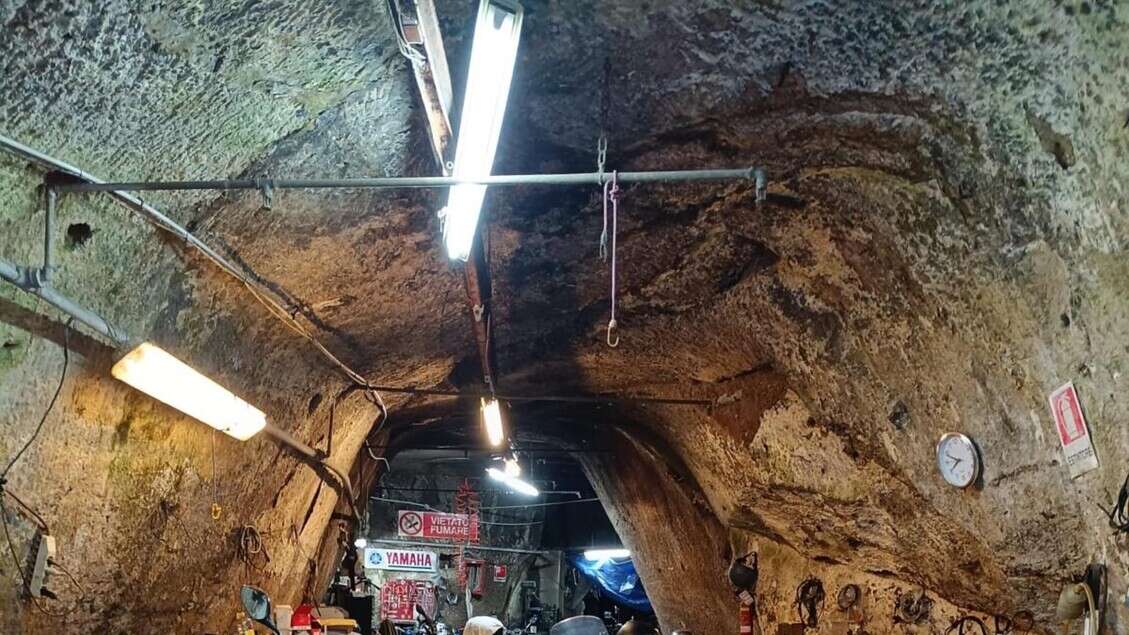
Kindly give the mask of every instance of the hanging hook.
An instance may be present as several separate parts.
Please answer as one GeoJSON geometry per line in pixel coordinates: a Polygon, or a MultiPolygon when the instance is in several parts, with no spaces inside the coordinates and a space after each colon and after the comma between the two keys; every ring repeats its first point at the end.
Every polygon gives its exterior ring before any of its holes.
{"type": "Polygon", "coordinates": [[[607,326],[607,343],[609,347],[614,348],[618,346],[619,341],[617,320],[611,319],[607,326]]]}

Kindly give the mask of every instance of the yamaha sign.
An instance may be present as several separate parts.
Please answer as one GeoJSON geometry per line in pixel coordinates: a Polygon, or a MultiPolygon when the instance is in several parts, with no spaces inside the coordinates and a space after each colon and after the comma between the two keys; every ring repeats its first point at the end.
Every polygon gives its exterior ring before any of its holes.
{"type": "Polygon", "coordinates": [[[416,551],[378,548],[365,548],[364,553],[364,568],[371,569],[399,571],[434,572],[438,567],[438,554],[430,551],[416,551]]]}

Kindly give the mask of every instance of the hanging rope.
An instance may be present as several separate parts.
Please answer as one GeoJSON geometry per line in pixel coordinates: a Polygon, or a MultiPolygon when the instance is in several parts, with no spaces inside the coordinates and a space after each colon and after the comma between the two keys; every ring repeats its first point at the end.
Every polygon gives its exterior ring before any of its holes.
{"type": "Polygon", "coordinates": [[[213,427],[211,438],[211,453],[212,475],[212,492],[211,517],[214,521],[218,521],[222,514],[222,508],[219,503],[218,498],[218,489],[216,459],[216,438],[217,430],[213,427]]]}
{"type": "Polygon", "coordinates": [[[610,236],[611,240],[610,289],[610,300],[611,314],[607,329],[607,345],[613,348],[617,346],[619,342],[616,317],[616,295],[617,271],[616,248],[619,186],[617,180],[617,172],[613,170],[611,180],[604,182],[603,199],[603,230],[600,241],[601,257],[606,260],[608,251],[607,246],[609,233],[608,226],[609,217],[608,208],[609,200],[611,204],[611,229],[610,236]]]}
{"type": "Polygon", "coordinates": [[[610,181],[604,177],[608,145],[608,131],[611,102],[611,63],[609,57],[605,57],[603,65],[603,81],[601,86],[600,107],[600,132],[597,147],[597,182],[603,185],[603,228],[600,240],[599,251],[601,259],[606,262],[608,258],[608,204],[610,199],[612,209],[611,216],[611,314],[607,329],[606,341],[609,347],[615,348],[619,342],[615,312],[616,304],[616,242],[619,186],[617,180],[617,172],[613,171],[610,181]]]}

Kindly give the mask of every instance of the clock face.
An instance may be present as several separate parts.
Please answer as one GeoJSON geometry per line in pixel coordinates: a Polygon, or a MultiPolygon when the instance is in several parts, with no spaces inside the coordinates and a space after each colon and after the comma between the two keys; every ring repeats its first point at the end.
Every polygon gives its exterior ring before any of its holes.
{"type": "Polygon", "coordinates": [[[979,476],[981,467],[979,454],[971,440],[967,436],[957,433],[947,433],[938,441],[936,449],[938,469],[946,482],[952,486],[964,488],[973,484],[979,476]]]}

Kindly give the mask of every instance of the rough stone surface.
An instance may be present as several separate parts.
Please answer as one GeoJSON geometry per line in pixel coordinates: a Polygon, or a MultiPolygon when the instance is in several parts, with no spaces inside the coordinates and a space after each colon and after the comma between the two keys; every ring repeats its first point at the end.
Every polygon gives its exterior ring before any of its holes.
{"type": "MultiPolygon", "coordinates": [[[[599,194],[582,188],[491,191],[487,220],[498,357],[506,389],[556,393],[576,389],[739,399],[709,412],[688,407],[518,408],[513,415],[522,434],[592,439],[586,421],[612,428],[624,466],[588,465],[613,520],[636,553],[664,626],[733,632],[737,615],[723,571],[728,558],[755,545],[762,555],[762,627],[795,622],[790,595],[808,573],[820,575],[831,593],[848,580],[867,588],[868,632],[902,632],[887,618],[893,593],[924,586],[938,602],[933,630],[943,631],[957,613],[1034,612],[1041,631],[1050,630],[1056,592],[1091,561],[1109,566],[1108,627],[1124,632],[1127,553],[1102,516],[1121,485],[1129,442],[1122,382],[1129,336],[1125,198],[1129,72],[1125,5],[1111,2],[616,2],[529,0],[520,61],[496,172],[592,170],[604,60],[610,58],[610,168],[655,169],[765,165],[771,177],[769,201],[757,207],[747,184],[627,187],[619,221],[620,347],[606,348],[608,269],[597,257],[599,194]],[[1047,393],[1071,378],[1077,385],[1103,465],[1073,481],[1065,470],[1046,404],[1047,393]],[[948,429],[970,433],[985,456],[983,483],[966,493],[945,487],[935,472],[932,444],[948,429]],[[693,557],[692,572],[667,568],[674,557],[693,557]]],[[[399,58],[379,3],[177,4],[0,2],[0,131],[107,178],[432,173],[407,64],[399,58]]],[[[234,583],[251,578],[291,602],[308,586],[306,556],[331,560],[333,498],[306,469],[279,460],[269,443],[217,441],[217,480],[228,516],[210,521],[210,434],[107,378],[110,353],[76,334],[69,379],[39,441],[12,472],[8,486],[43,513],[60,539],[61,560],[86,587],[86,600],[62,582],[58,620],[15,601],[14,572],[5,564],[0,613],[6,626],[26,631],[218,631],[232,623],[234,583]],[[250,570],[235,558],[234,535],[245,522],[264,530],[271,565],[250,570]]],[[[477,365],[458,271],[442,258],[434,194],[293,193],[261,211],[258,195],[147,197],[308,305],[321,339],[376,381],[467,385],[477,365]]],[[[330,401],[343,385],[307,346],[270,318],[236,283],[100,197],[67,197],[56,229],[86,222],[90,238],[57,246],[59,288],[206,369],[310,442],[325,443],[330,401]]],[[[54,313],[4,286],[0,311],[0,417],[5,457],[30,435],[52,392],[60,364],[59,327],[34,318],[54,313]]],[[[6,159],[0,165],[0,255],[26,264],[38,260],[42,220],[33,191],[42,174],[6,159]]],[[[374,418],[355,396],[336,409],[333,458],[351,464],[374,418]]],[[[466,58],[471,3],[440,2],[456,86],[466,58]]],[[[468,413],[465,404],[417,400],[392,419],[392,432],[468,413]]],[[[18,548],[31,529],[8,505],[18,548]]]]}

